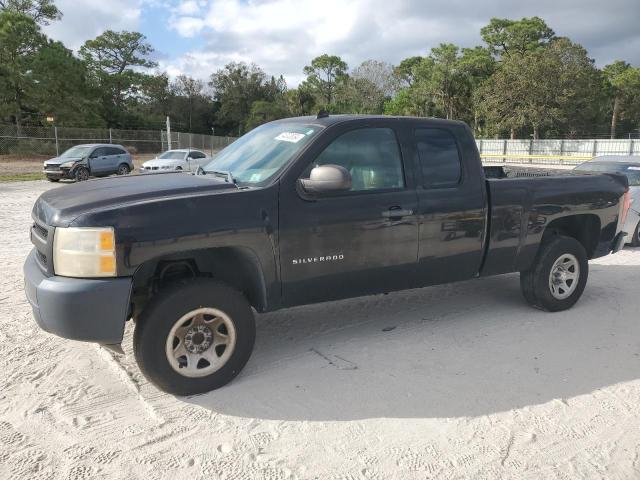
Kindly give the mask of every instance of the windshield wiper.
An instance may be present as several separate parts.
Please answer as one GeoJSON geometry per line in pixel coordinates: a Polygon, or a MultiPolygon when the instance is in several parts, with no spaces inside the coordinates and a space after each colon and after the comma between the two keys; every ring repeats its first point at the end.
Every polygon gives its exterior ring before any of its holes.
{"type": "Polygon", "coordinates": [[[225,181],[228,183],[232,183],[235,184],[238,182],[234,178],[231,172],[232,171],[214,170],[205,170],[206,173],[212,173],[217,176],[221,176],[225,177],[225,181]]]}

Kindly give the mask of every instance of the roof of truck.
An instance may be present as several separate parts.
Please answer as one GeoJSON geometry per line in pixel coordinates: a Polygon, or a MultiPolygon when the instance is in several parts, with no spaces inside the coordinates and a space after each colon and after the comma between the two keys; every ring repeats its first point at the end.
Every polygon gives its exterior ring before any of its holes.
{"type": "Polygon", "coordinates": [[[378,119],[404,121],[423,121],[431,124],[448,125],[466,125],[463,121],[451,120],[429,117],[394,116],[380,115],[332,114],[324,116],[305,116],[285,118],[276,122],[293,122],[310,123],[325,126],[352,121],[372,119],[378,119]]]}

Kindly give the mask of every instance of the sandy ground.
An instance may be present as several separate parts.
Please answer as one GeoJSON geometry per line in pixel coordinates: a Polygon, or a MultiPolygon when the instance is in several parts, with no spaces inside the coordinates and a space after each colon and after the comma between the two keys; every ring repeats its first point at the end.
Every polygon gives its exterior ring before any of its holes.
{"type": "Polygon", "coordinates": [[[216,392],[191,398],[177,398],[158,392],[142,378],[132,358],[130,325],[125,340],[126,357],[117,357],[95,345],[63,340],[40,331],[35,325],[23,293],[21,265],[30,247],[28,239],[29,211],[38,194],[52,186],[43,181],[0,185],[1,248],[0,345],[0,479],[170,478],[175,479],[335,479],[516,478],[521,479],[640,478],[640,294],[640,250],[628,250],[592,263],[589,283],[581,301],[570,311],[550,315],[528,307],[520,297],[517,275],[513,275],[293,309],[259,316],[256,349],[247,367],[232,384],[216,392]]]}

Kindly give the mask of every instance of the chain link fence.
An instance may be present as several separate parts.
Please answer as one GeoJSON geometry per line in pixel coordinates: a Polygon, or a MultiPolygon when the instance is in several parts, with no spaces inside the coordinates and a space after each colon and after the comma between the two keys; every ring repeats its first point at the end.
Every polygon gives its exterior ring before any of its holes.
{"type": "Polygon", "coordinates": [[[640,155],[640,140],[628,139],[620,139],[612,140],[608,139],[554,140],[515,140],[493,139],[479,139],[476,141],[483,161],[490,163],[508,163],[546,165],[577,165],[594,157],[604,155],[640,155]]]}
{"type": "Polygon", "coordinates": [[[156,154],[169,149],[186,148],[198,149],[212,154],[233,142],[236,138],[178,132],[171,132],[171,141],[169,145],[167,131],[155,130],[133,130],[63,127],[45,127],[23,126],[19,128],[10,124],[0,124],[0,155],[8,155],[20,158],[28,158],[42,156],[57,156],[74,145],[90,143],[107,143],[120,144],[126,148],[133,154],[156,154]]]}

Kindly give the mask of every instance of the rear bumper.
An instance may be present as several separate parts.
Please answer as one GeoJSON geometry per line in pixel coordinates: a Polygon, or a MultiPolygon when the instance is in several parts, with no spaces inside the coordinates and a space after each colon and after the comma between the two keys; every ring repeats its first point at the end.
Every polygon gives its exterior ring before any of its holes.
{"type": "Polygon", "coordinates": [[[119,344],[122,340],[125,322],[129,313],[130,298],[132,279],[128,277],[108,279],[79,279],[56,276],[47,277],[36,263],[35,250],[29,254],[23,267],[26,296],[32,308],[35,320],[39,327],[48,332],[69,339],[94,342],[105,344],[119,344]]]}
{"type": "Polygon", "coordinates": [[[625,240],[626,243],[631,243],[633,239],[632,236],[634,235],[637,226],[640,221],[640,214],[633,209],[629,209],[625,223],[623,229],[627,233],[625,240]]]}

